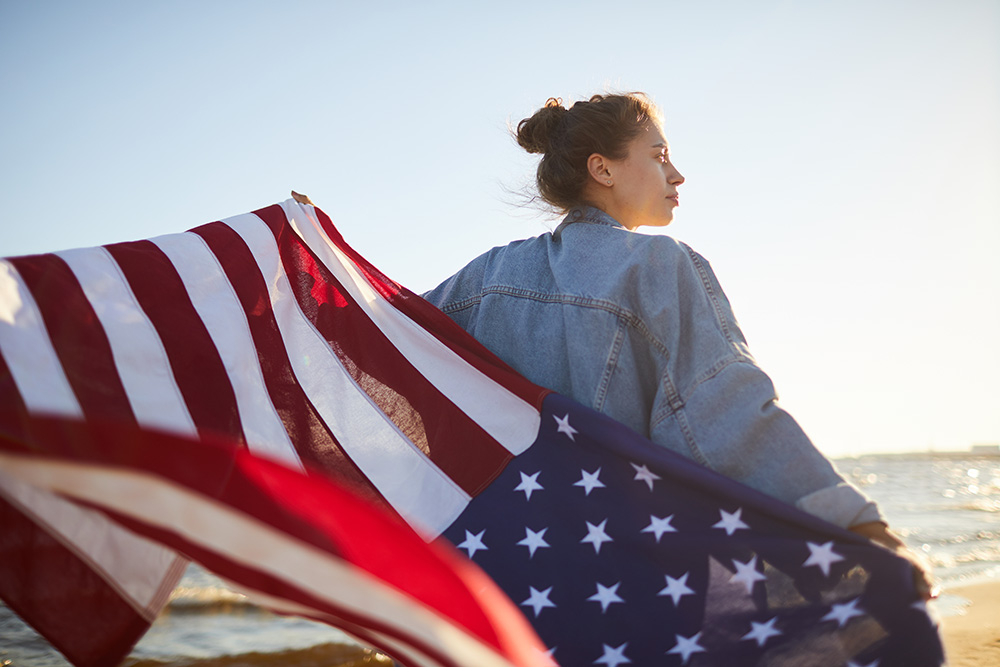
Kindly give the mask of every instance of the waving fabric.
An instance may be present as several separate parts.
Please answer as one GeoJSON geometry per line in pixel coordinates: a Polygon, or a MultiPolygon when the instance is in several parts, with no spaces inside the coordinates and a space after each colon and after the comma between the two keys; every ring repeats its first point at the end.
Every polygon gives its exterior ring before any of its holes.
{"type": "Polygon", "coordinates": [[[0,267],[0,597],[78,665],[117,665],[162,607],[188,559],[196,560],[263,606],[332,623],[410,665],[695,664],[938,665],[943,658],[935,627],[911,588],[909,565],[888,552],[652,445],[620,425],[522,379],[431,306],[384,276],[349,247],[321,210],[289,202],[157,239],[4,260],[0,267]]]}

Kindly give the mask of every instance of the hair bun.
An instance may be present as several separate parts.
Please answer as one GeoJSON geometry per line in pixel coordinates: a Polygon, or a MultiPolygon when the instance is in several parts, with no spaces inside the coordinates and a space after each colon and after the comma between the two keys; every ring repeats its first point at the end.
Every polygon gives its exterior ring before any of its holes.
{"type": "Polygon", "coordinates": [[[530,153],[545,153],[549,150],[551,139],[568,110],[562,106],[561,98],[549,98],[543,107],[536,112],[529,118],[522,119],[517,127],[516,139],[519,145],[530,153]]]}

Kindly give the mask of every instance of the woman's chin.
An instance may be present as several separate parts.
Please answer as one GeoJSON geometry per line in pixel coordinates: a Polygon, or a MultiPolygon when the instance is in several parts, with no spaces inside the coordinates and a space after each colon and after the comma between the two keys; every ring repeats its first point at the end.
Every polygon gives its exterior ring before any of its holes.
{"type": "Polygon", "coordinates": [[[655,218],[649,218],[638,226],[655,227],[667,227],[673,222],[673,214],[666,216],[659,216],[655,218]]]}

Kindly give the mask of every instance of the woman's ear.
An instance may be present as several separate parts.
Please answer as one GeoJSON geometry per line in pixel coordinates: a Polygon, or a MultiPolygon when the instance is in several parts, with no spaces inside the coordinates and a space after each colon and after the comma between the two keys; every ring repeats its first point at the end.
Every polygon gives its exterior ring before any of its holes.
{"type": "Polygon", "coordinates": [[[588,157],[587,164],[588,175],[597,183],[602,186],[608,186],[612,185],[612,179],[610,169],[610,161],[598,153],[593,153],[588,157]]]}

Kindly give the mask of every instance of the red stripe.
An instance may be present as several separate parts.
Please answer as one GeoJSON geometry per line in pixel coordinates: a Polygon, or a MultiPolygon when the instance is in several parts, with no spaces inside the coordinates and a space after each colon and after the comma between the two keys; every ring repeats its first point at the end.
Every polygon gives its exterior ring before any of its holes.
{"type": "Polygon", "coordinates": [[[76,277],[63,259],[55,255],[45,254],[10,259],[32,294],[40,312],[51,341],[62,367],[85,416],[117,419],[125,423],[135,424],[136,420],[117,370],[110,344],[103,327],[76,277]]]}
{"type": "Polygon", "coordinates": [[[551,391],[528,381],[465,331],[441,311],[417,295],[387,277],[347,244],[328,216],[320,209],[314,208],[317,217],[327,235],[338,248],[350,257],[373,287],[398,310],[429,332],[476,369],[540,411],[543,399],[551,391]]]}
{"type": "Polygon", "coordinates": [[[390,341],[287,223],[284,211],[279,206],[256,212],[271,229],[277,242],[281,259],[296,299],[306,316],[328,342],[346,370],[382,411],[439,468],[468,494],[475,495],[489,484],[513,456],[430,383],[390,341]]]}
{"type": "Polygon", "coordinates": [[[0,349],[0,405],[3,409],[0,413],[0,435],[15,441],[22,441],[26,436],[26,427],[29,418],[28,412],[4,357],[2,349],[0,349]]]}
{"type": "MultiPolygon", "coordinates": [[[[130,470],[159,477],[225,505],[291,537],[347,561],[433,609],[491,646],[500,647],[497,628],[485,613],[476,591],[488,580],[468,574],[479,571],[452,552],[426,543],[397,516],[379,511],[319,475],[305,475],[284,465],[258,458],[226,441],[211,439],[195,441],[161,432],[109,424],[40,417],[33,419],[33,441],[28,446],[0,438],[0,449],[34,456],[120,467],[125,460],[130,470]]],[[[273,585],[247,584],[262,591],[276,591],[288,599],[338,615],[354,613],[326,608],[327,602],[315,602],[307,592],[283,590],[280,582],[273,585]]],[[[155,539],[192,556],[192,545],[182,543],[172,530],[155,534],[155,539]]],[[[227,569],[218,572],[229,578],[233,573],[227,569]]],[[[374,627],[373,622],[366,620],[362,624],[374,627]]]]}
{"type": "Polygon", "coordinates": [[[293,371],[271,306],[268,287],[249,248],[239,234],[223,223],[215,222],[190,230],[204,240],[219,262],[243,308],[257,353],[265,384],[271,400],[301,460],[307,464],[329,473],[335,473],[340,481],[370,502],[380,505],[389,510],[389,505],[343,450],[298,383],[293,371]]]}
{"type": "Polygon", "coordinates": [[[150,625],[83,561],[5,500],[0,496],[0,588],[0,598],[77,667],[119,665],[150,625]]]}
{"type": "MultiPolygon", "coordinates": [[[[22,618],[78,667],[119,664],[150,625],[81,559],[4,498],[0,497],[0,590],[0,598],[22,618]]],[[[19,443],[19,449],[31,449],[29,430],[31,420],[1,352],[0,354],[0,442],[19,443]]]]}
{"type": "Polygon", "coordinates": [[[174,377],[199,434],[220,433],[240,442],[245,442],[234,392],[218,352],[204,324],[198,315],[176,270],[165,254],[149,240],[105,246],[120,267],[139,303],[156,330],[169,360],[174,377]]]}
{"type": "Polygon", "coordinates": [[[327,600],[317,598],[304,590],[289,584],[284,580],[248,566],[205,547],[199,543],[154,525],[150,525],[102,506],[95,506],[120,524],[132,531],[178,550],[182,550],[195,562],[234,583],[315,611],[304,616],[339,628],[365,642],[371,647],[386,653],[396,653],[395,658],[406,659],[396,649],[385,644],[379,634],[388,636],[413,647],[448,667],[462,667],[465,663],[461,663],[427,643],[419,636],[403,632],[398,627],[373,616],[367,616],[327,600]]]}

